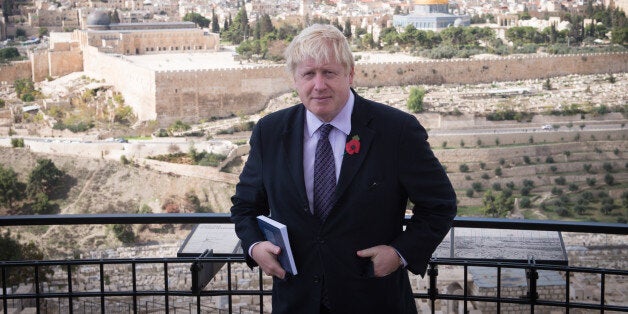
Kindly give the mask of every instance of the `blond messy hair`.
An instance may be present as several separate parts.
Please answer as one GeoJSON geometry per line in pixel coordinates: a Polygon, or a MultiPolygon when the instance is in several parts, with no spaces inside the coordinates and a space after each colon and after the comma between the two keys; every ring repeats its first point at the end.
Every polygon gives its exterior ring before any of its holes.
{"type": "Polygon", "coordinates": [[[297,65],[308,59],[312,59],[319,64],[334,61],[342,64],[347,74],[354,66],[354,59],[347,41],[344,35],[335,27],[331,25],[313,24],[300,32],[292,41],[286,49],[284,54],[286,61],[287,71],[294,75],[297,65]]]}

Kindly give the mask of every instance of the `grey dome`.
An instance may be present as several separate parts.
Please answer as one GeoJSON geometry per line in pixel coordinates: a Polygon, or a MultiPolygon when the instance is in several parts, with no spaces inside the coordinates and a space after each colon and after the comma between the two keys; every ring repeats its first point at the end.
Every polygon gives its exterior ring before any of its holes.
{"type": "Polygon", "coordinates": [[[110,18],[107,12],[102,10],[98,10],[91,13],[87,16],[87,23],[88,27],[91,26],[109,26],[110,22],[110,18]]]}

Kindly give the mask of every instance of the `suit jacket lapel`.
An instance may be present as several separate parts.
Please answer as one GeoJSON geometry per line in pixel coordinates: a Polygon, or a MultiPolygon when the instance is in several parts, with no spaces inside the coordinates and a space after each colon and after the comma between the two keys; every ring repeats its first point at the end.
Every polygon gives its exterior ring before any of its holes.
{"type": "Polygon", "coordinates": [[[282,145],[284,150],[286,165],[301,199],[307,204],[307,197],[304,180],[303,161],[303,132],[305,117],[305,107],[301,105],[296,109],[294,114],[288,116],[285,124],[285,128],[282,135],[282,145]]]}
{"type": "Polygon", "coordinates": [[[336,199],[340,199],[340,198],[350,184],[366,157],[370,148],[376,132],[367,126],[369,124],[372,118],[366,100],[354,93],[355,97],[355,101],[351,119],[351,132],[347,138],[347,142],[351,140],[355,135],[359,136],[360,146],[359,152],[351,155],[345,152],[343,159],[341,171],[338,184],[336,190],[336,199]]]}

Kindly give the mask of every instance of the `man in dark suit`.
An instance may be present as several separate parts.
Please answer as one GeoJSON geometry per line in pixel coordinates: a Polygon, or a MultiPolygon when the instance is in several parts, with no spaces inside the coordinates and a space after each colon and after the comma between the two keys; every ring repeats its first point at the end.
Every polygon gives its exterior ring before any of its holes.
{"type": "Polygon", "coordinates": [[[250,141],[251,150],[233,197],[232,217],[250,267],[259,266],[267,274],[273,276],[273,313],[417,313],[407,271],[423,275],[431,255],[448,231],[456,212],[456,196],[443,168],[429,147],[426,131],[413,116],[391,107],[362,98],[351,89],[354,72],[354,61],[347,42],[341,32],[331,25],[312,25],[301,32],[286,50],[287,65],[302,103],[266,116],[255,125],[250,141]],[[268,215],[286,225],[298,274],[293,276],[286,273],[277,260],[280,248],[265,240],[256,220],[257,215],[268,215]],[[404,230],[403,225],[408,199],[412,204],[412,218],[404,230]]]}

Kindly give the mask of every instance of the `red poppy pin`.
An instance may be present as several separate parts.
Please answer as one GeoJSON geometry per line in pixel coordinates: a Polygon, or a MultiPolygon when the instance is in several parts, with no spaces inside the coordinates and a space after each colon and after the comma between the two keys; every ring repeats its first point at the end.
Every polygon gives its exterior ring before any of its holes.
{"type": "Polygon", "coordinates": [[[351,140],[346,143],[345,149],[347,154],[351,155],[359,153],[360,147],[360,139],[358,135],[354,135],[351,140]]]}

